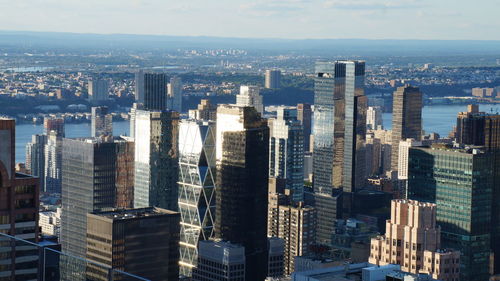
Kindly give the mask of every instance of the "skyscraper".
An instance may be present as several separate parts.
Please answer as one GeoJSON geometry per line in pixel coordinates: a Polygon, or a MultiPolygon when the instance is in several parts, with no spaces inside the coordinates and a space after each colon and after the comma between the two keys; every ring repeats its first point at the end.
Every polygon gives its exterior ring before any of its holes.
{"type": "Polygon", "coordinates": [[[276,89],[280,88],[281,84],[281,71],[276,69],[267,69],[265,73],[265,88],[270,89],[276,89]]]}
{"type": "MultiPolygon", "coordinates": [[[[39,196],[39,183],[38,179],[27,175],[15,172],[15,121],[11,119],[0,118],[0,226],[1,232],[29,241],[37,244],[39,235],[38,220],[39,196]]],[[[38,276],[38,252],[37,248],[26,243],[15,243],[1,236],[0,243],[1,247],[0,256],[0,275],[3,280],[37,280],[38,276]]]]}
{"type": "Polygon", "coordinates": [[[108,99],[109,95],[109,84],[107,80],[99,78],[93,77],[88,83],[88,89],[89,101],[91,102],[95,102],[104,101],[108,99]]]}
{"type": "Polygon", "coordinates": [[[207,99],[202,99],[198,105],[197,109],[189,110],[189,118],[194,119],[208,121],[216,121],[217,106],[210,103],[211,102],[207,99]]]}
{"type": "Polygon", "coordinates": [[[286,179],[286,188],[291,191],[293,201],[298,202],[303,201],[304,196],[303,192],[304,186],[303,180],[304,158],[304,138],[302,125],[297,119],[297,111],[291,109],[279,108],[277,112],[277,118],[269,120],[270,133],[269,166],[269,177],[286,179]]]}
{"type": "Polygon", "coordinates": [[[178,137],[179,113],[172,111],[151,111],[137,110],[135,124],[135,173],[134,208],[140,208],[152,206],[177,211],[178,191],[177,183],[178,177],[178,137]]]}
{"type": "Polygon", "coordinates": [[[441,251],[441,235],[440,228],[436,223],[436,215],[437,211],[436,204],[408,200],[393,200],[391,203],[391,215],[390,219],[386,221],[386,232],[385,236],[379,236],[371,239],[371,249],[369,262],[380,266],[391,264],[400,264],[402,271],[413,273],[426,273],[430,275],[435,279],[450,281],[458,280],[459,274],[459,252],[446,249],[441,251]]]}
{"type": "Polygon", "coordinates": [[[413,199],[418,199],[422,201],[436,203],[437,207],[437,223],[441,225],[442,243],[444,247],[458,249],[461,253],[461,280],[487,280],[489,273],[491,246],[492,219],[493,169],[494,162],[491,154],[481,149],[461,149],[449,147],[442,145],[434,145],[430,148],[420,147],[413,147],[409,149],[409,163],[408,198],[413,199]]]}
{"type": "MultiPolygon", "coordinates": [[[[364,144],[366,136],[366,113],[367,99],[364,93],[364,85],[365,63],[361,61],[337,61],[335,62],[318,62],[316,66],[315,93],[314,132],[313,184],[314,192],[333,196],[333,189],[344,192],[342,205],[347,216],[351,212],[352,200],[352,193],[365,184],[365,148],[364,144]]],[[[318,221],[318,225],[333,225],[334,218],[322,216],[323,210],[317,208],[319,218],[330,221],[318,221]]],[[[327,233],[317,233],[319,237],[330,237],[334,229],[324,229],[327,233]]]]}
{"type": "Polygon", "coordinates": [[[421,140],[422,130],[422,108],[423,104],[422,95],[419,88],[407,85],[397,88],[393,95],[393,109],[392,132],[392,143],[391,164],[391,168],[394,172],[398,170],[399,149],[399,141],[411,138],[417,141],[421,140]]]}
{"type": "Polygon", "coordinates": [[[243,246],[223,241],[213,241],[199,241],[199,253],[197,267],[193,271],[192,281],[206,281],[213,280],[224,281],[249,280],[245,278],[246,265],[245,254],[245,249],[243,246]]]}
{"type": "Polygon", "coordinates": [[[61,235],[60,240],[63,252],[78,257],[85,257],[86,251],[87,213],[114,208],[116,197],[116,145],[112,142],[104,142],[99,139],[63,139],[62,152],[62,176],[62,202],[61,235]]]}
{"type": "Polygon", "coordinates": [[[44,149],[45,156],[44,173],[44,191],[51,193],[61,193],[62,179],[62,137],[58,135],[57,131],[50,131],[47,138],[47,142],[44,149]]]}
{"type": "Polygon", "coordinates": [[[144,90],[144,109],[153,111],[156,110],[158,111],[165,110],[167,105],[167,75],[160,73],[144,73],[143,83],[144,87],[143,92],[144,90]]]}
{"type": "Polygon", "coordinates": [[[260,91],[258,86],[240,86],[240,92],[241,93],[236,96],[236,104],[239,106],[250,106],[255,107],[256,110],[262,115],[264,111],[263,102],[262,96],[260,95],[260,91]]]}
{"type": "Polygon", "coordinates": [[[184,120],[180,122],[179,135],[179,197],[178,202],[181,215],[180,260],[180,274],[186,276],[191,276],[192,270],[197,265],[198,255],[198,241],[207,240],[213,236],[213,227],[215,219],[215,178],[216,174],[215,155],[215,122],[196,120],[184,120]]]}
{"type": "Polygon", "coordinates": [[[380,125],[381,126],[383,125],[382,114],[382,110],[380,107],[376,106],[369,106],[367,110],[367,117],[366,124],[368,129],[372,129],[373,130],[378,129],[380,125]]]}
{"type": "Polygon", "coordinates": [[[130,138],[120,139],[115,138],[114,142],[116,147],[115,151],[116,155],[116,174],[115,181],[116,189],[115,208],[132,208],[134,203],[134,190],[135,168],[135,143],[130,138]]]}
{"type": "Polygon", "coordinates": [[[219,105],[217,112],[216,156],[217,164],[217,174],[216,195],[217,199],[215,231],[216,237],[224,240],[243,245],[245,249],[246,268],[245,279],[260,281],[265,279],[267,274],[267,211],[269,152],[269,130],[266,120],[262,118],[256,109],[249,106],[243,107],[231,105],[219,105]]]}
{"type": "Polygon", "coordinates": [[[316,241],[316,212],[314,208],[300,204],[297,206],[279,206],[279,220],[278,237],[283,239],[285,242],[284,256],[285,274],[290,275],[294,270],[294,258],[297,256],[301,256],[307,254],[312,245],[314,245],[316,241]]]}
{"type": "Polygon", "coordinates": [[[181,113],[182,111],[182,102],[183,86],[181,78],[176,76],[171,78],[167,88],[168,99],[168,103],[167,107],[169,110],[173,110],[178,112],[181,113]]]}
{"type": "Polygon", "coordinates": [[[99,107],[91,107],[91,137],[110,136],[114,135],[113,134],[112,119],[112,115],[108,111],[108,106],[101,106],[99,107]]]}
{"type": "Polygon", "coordinates": [[[144,74],[143,70],[140,70],[135,73],[135,101],[138,103],[144,103],[144,74]]]}
{"type": "Polygon", "coordinates": [[[306,103],[300,103],[302,104],[297,104],[297,119],[302,122],[301,123],[303,127],[304,134],[304,151],[306,152],[310,151],[310,143],[312,114],[311,105],[306,103]]]}
{"type": "MultiPolygon", "coordinates": [[[[87,214],[86,237],[86,257],[91,261],[108,266],[114,269],[152,280],[175,281],[179,276],[179,225],[180,217],[179,213],[158,208],[149,207],[149,208],[118,210],[91,213],[87,214]]],[[[87,269],[87,279],[92,280],[108,281],[110,276],[107,268],[88,262],[87,269]]],[[[124,276],[115,271],[115,276],[111,276],[112,280],[121,280],[124,276]]]]}
{"type": "Polygon", "coordinates": [[[47,142],[47,135],[32,135],[32,141],[26,145],[26,167],[30,174],[38,178],[40,185],[40,190],[43,191],[45,190],[44,186],[45,180],[45,146],[47,142]]]}

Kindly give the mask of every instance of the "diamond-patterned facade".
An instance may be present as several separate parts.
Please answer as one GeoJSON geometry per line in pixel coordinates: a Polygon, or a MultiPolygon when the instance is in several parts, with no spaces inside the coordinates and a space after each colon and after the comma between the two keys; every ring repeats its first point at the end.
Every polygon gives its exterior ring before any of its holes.
{"type": "Polygon", "coordinates": [[[183,120],[180,125],[179,132],[179,193],[178,202],[181,215],[180,252],[180,274],[186,276],[191,276],[192,268],[196,266],[197,258],[197,246],[199,240],[206,240],[213,236],[213,226],[215,218],[215,194],[214,190],[215,176],[215,122],[188,120],[183,120]]]}

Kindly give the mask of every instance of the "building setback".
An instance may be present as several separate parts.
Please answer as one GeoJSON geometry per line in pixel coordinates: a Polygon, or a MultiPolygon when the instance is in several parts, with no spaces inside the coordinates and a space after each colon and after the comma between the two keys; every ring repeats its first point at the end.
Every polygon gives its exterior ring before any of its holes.
{"type": "MultiPolygon", "coordinates": [[[[39,179],[25,174],[15,172],[15,121],[11,119],[0,118],[0,228],[2,232],[37,244],[39,235],[38,218],[39,194],[39,179]]],[[[32,246],[25,243],[16,243],[18,247],[1,237],[2,243],[2,248],[0,256],[0,275],[3,280],[37,280],[38,276],[38,251],[35,246],[32,246]]]]}
{"type": "MultiPolygon", "coordinates": [[[[166,281],[174,281],[179,279],[179,229],[180,214],[169,210],[151,207],[136,209],[116,210],[104,212],[94,212],[87,215],[86,257],[90,260],[108,267],[151,280],[166,281]]],[[[88,280],[100,280],[105,281],[109,280],[108,269],[101,267],[88,262],[86,271],[88,280]]],[[[112,280],[119,280],[125,276],[115,272],[112,280]]]]}

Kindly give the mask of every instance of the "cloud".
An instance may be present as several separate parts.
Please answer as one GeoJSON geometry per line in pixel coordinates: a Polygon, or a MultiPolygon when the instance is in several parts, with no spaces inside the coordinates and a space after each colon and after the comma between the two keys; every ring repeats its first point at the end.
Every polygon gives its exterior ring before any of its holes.
{"type": "Polygon", "coordinates": [[[326,0],[323,4],[324,8],[329,8],[345,10],[381,10],[402,9],[419,8],[424,6],[420,0],[348,0],[350,1],[342,0],[326,0]]]}
{"type": "Polygon", "coordinates": [[[261,0],[242,4],[239,7],[240,12],[255,16],[269,16],[284,15],[292,13],[297,13],[307,8],[308,4],[312,3],[312,0],[261,0]]]}

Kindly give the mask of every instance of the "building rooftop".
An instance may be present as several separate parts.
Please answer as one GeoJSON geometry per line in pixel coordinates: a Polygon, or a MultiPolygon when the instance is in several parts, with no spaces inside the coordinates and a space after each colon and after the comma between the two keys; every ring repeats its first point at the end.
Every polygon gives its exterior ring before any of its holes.
{"type": "Polygon", "coordinates": [[[159,208],[155,207],[146,207],[148,208],[124,209],[118,209],[110,211],[96,212],[90,213],[93,215],[104,217],[114,220],[134,219],[139,218],[156,216],[171,215],[176,215],[180,213],[173,211],[159,208]]]}

